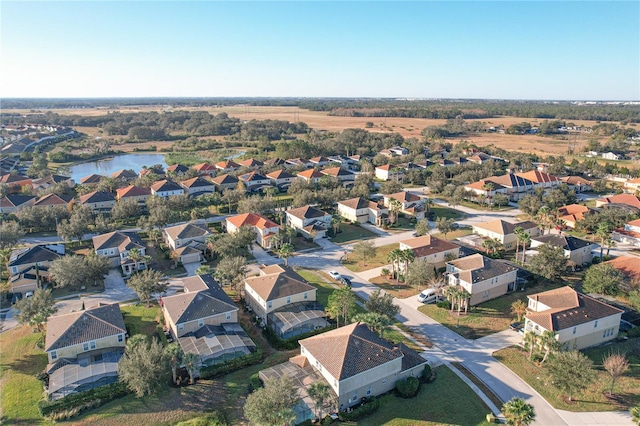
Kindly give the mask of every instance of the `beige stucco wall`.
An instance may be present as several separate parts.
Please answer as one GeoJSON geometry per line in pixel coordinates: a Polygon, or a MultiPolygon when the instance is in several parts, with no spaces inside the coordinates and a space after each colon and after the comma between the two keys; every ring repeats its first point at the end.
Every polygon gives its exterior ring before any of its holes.
{"type": "MultiPolygon", "coordinates": [[[[123,332],[122,342],[118,342],[118,335],[115,335],[100,339],[95,340],[96,344],[95,349],[89,349],[90,351],[99,349],[115,347],[126,347],[126,340],[123,332]]],[[[57,354],[57,359],[64,358],[76,358],[77,355],[84,352],[88,352],[83,350],[83,344],[76,345],[70,346],[56,350],[57,354]]],[[[47,352],[49,358],[49,362],[52,362],[51,355],[51,351],[47,352]]]]}
{"type": "MultiPolygon", "coordinates": [[[[446,261],[446,257],[449,255],[454,256],[454,258],[459,258],[459,246],[454,249],[436,253],[426,256],[422,257],[429,263],[434,264],[435,268],[440,268],[445,267],[446,261]]],[[[401,242],[399,247],[401,250],[411,249],[405,244],[401,242]]]]}
{"type": "MultiPolygon", "coordinates": [[[[618,313],[607,317],[581,324],[575,327],[568,328],[557,332],[559,342],[562,350],[578,350],[597,345],[613,340],[617,337],[622,313],[618,313]]],[[[537,334],[541,334],[545,329],[532,321],[526,318],[525,323],[525,331],[531,331],[537,334]]]]}
{"type": "Polygon", "coordinates": [[[495,278],[474,283],[468,283],[464,281],[456,279],[453,275],[449,275],[449,284],[454,285],[459,284],[472,295],[469,302],[472,306],[501,296],[507,293],[509,284],[515,283],[517,275],[517,271],[512,271],[495,278]]]}
{"type": "Polygon", "coordinates": [[[306,292],[295,294],[290,296],[290,300],[288,301],[287,297],[271,300],[271,305],[257,294],[249,284],[245,283],[245,298],[252,308],[255,314],[260,316],[266,323],[268,314],[286,305],[297,302],[301,302],[316,301],[316,289],[310,290],[306,292]],[[307,298],[304,297],[306,293],[307,298]]]}

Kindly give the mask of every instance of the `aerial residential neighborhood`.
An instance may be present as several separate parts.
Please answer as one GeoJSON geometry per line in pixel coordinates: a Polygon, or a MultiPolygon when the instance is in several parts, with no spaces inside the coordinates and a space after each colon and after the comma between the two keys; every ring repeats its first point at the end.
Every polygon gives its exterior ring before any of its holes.
{"type": "Polygon", "coordinates": [[[536,426],[640,425],[640,106],[638,2],[13,2],[2,2],[1,26],[2,68],[0,138],[0,425],[315,426],[489,425],[536,426]]]}

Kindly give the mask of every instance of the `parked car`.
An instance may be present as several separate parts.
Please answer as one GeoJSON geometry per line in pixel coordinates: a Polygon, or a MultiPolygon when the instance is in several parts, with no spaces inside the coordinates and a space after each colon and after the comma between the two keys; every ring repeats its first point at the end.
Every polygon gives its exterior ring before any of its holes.
{"type": "Polygon", "coordinates": [[[342,283],[342,284],[348,287],[351,287],[351,283],[350,279],[346,278],[347,277],[343,277],[338,280],[342,283]]]}
{"type": "Polygon", "coordinates": [[[342,278],[341,274],[336,271],[329,271],[328,273],[331,278],[335,280],[340,280],[342,278]]]}
{"type": "Polygon", "coordinates": [[[14,295],[13,296],[11,302],[12,306],[14,304],[23,298],[23,294],[20,292],[16,292],[12,294],[14,295]]]}
{"type": "Polygon", "coordinates": [[[518,330],[523,325],[522,322],[515,322],[510,324],[510,329],[513,330],[518,330]]]}
{"type": "Polygon", "coordinates": [[[431,303],[435,303],[437,300],[437,294],[436,289],[432,288],[427,288],[429,289],[424,290],[419,294],[418,299],[419,302],[427,304],[431,303]]]}
{"type": "Polygon", "coordinates": [[[33,294],[33,291],[29,291],[25,294],[25,298],[29,298],[33,296],[34,292],[33,294]]]}

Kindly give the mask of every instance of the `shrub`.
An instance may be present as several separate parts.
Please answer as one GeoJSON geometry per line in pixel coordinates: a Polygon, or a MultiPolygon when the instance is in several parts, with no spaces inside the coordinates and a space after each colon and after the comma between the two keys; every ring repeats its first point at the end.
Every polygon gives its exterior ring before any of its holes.
{"type": "Polygon", "coordinates": [[[70,418],[79,413],[83,410],[97,407],[115,399],[125,396],[131,393],[124,382],[116,382],[114,383],[102,386],[83,392],[72,394],[60,399],[53,401],[43,400],[38,403],[38,410],[43,417],[56,416],[62,416],[65,418],[70,418]],[[70,417],[63,416],[75,413],[70,417]]]}
{"type": "Polygon", "coordinates": [[[443,300],[436,303],[436,306],[439,308],[447,309],[447,310],[451,309],[451,302],[447,300],[443,300]]]}
{"type": "Polygon", "coordinates": [[[322,420],[322,425],[325,426],[331,425],[333,422],[334,421],[332,417],[328,415],[322,420]]]}
{"type": "Polygon", "coordinates": [[[432,370],[429,364],[426,364],[423,371],[421,375],[421,381],[424,383],[428,383],[431,378],[432,374],[432,370]]]}
{"type": "Polygon", "coordinates": [[[640,327],[634,327],[627,331],[627,336],[630,338],[635,338],[640,337],[640,327]]]}
{"type": "Polygon", "coordinates": [[[418,392],[420,386],[420,382],[417,378],[413,377],[409,377],[403,380],[399,380],[396,384],[396,389],[399,395],[403,398],[412,398],[416,396],[418,392]]]}
{"type": "Polygon", "coordinates": [[[250,378],[249,385],[249,391],[252,392],[262,387],[263,387],[263,383],[261,379],[260,378],[258,373],[254,373],[250,378]]]}
{"type": "Polygon", "coordinates": [[[215,413],[208,414],[177,423],[175,426],[227,426],[228,424],[223,415],[217,412],[213,412],[215,413]]]}
{"type": "Polygon", "coordinates": [[[340,416],[343,420],[350,421],[356,421],[370,415],[375,412],[379,408],[380,404],[379,400],[375,398],[371,398],[366,400],[357,408],[353,410],[349,413],[345,412],[341,412],[340,416]]]}

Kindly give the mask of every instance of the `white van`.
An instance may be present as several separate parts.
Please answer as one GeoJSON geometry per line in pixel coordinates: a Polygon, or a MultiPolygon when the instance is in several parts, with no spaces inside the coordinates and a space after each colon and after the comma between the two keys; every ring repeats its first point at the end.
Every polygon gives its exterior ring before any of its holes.
{"type": "Polygon", "coordinates": [[[418,297],[418,301],[425,304],[434,303],[437,301],[437,296],[436,289],[432,288],[429,288],[423,291],[422,291],[418,297]]]}

